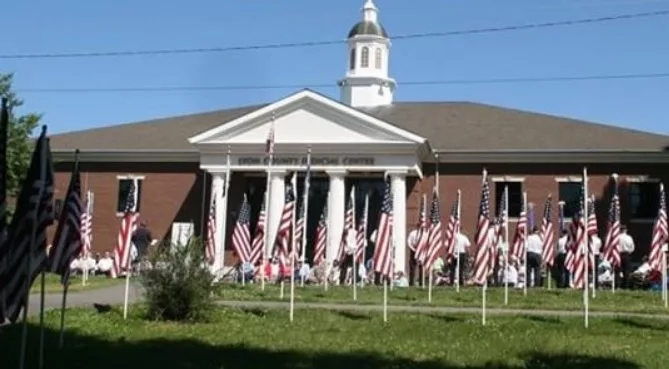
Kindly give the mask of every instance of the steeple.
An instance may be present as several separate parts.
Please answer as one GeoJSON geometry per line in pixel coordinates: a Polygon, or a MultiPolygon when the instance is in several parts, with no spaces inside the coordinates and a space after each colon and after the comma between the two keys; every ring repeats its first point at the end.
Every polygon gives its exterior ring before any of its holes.
{"type": "Polygon", "coordinates": [[[388,34],[378,20],[379,11],[372,0],[366,0],[362,10],[363,19],[352,27],[348,35],[348,69],[344,79],[339,81],[342,102],[355,107],[368,107],[388,105],[392,104],[396,82],[390,78],[388,73],[390,41],[388,34]]]}

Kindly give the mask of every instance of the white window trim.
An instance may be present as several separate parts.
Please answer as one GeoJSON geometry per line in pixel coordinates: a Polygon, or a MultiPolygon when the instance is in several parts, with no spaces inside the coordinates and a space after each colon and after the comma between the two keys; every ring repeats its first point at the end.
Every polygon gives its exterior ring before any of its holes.
{"type": "MultiPolygon", "coordinates": [[[[118,183],[121,180],[135,180],[142,181],[146,178],[145,177],[144,175],[137,175],[128,174],[124,175],[117,175],[116,178],[118,183]]],[[[116,212],[116,218],[120,218],[124,216],[124,212],[116,212]]]]}
{"type": "Polygon", "coordinates": [[[513,183],[513,182],[518,183],[522,183],[525,181],[525,177],[511,176],[491,176],[491,181],[497,183],[502,183],[506,182],[513,183]]]}
{"type": "MultiPolygon", "coordinates": [[[[643,175],[637,176],[629,176],[624,179],[628,183],[661,183],[660,179],[647,176],[643,175]]],[[[636,218],[630,217],[629,222],[636,224],[651,224],[655,222],[655,217],[649,218],[636,218]]]]}
{"type": "Polygon", "coordinates": [[[560,177],[555,177],[555,181],[559,183],[581,183],[582,181],[582,177],[580,176],[564,176],[560,177]]]}

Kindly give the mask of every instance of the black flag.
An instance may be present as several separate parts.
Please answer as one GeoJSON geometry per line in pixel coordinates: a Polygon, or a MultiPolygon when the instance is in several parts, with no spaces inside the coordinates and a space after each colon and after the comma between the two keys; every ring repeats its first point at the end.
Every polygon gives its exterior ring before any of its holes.
{"type": "Polygon", "coordinates": [[[54,182],[52,161],[50,148],[45,125],[37,141],[26,178],[23,183],[16,205],[16,209],[7,232],[7,267],[0,278],[3,282],[2,286],[6,301],[6,316],[13,324],[18,319],[21,308],[27,305],[29,294],[29,287],[44,268],[47,255],[46,251],[47,241],[47,227],[53,223],[53,206],[54,182]]]}
{"type": "Polygon", "coordinates": [[[81,185],[78,156],[78,149],[75,153],[75,162],[63,207],[50,251],[48,257],[48,266],[47,270],[61,275],[64,284],[68,282],[71,261],[81,252],[81,219],[82,213],[81,190],[81,185]]]}

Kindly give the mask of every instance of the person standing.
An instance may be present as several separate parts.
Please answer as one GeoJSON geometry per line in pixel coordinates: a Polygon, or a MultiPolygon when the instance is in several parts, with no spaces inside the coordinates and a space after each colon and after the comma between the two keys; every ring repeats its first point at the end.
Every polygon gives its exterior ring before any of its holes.
{"type": "Polygon", "coordinates": [[[139,222],[139,226],[132,235],[131,240],[132,244],[136,247],[137,255],[135,262],[141,265],[142,262],[146,260],[146,255],[147,257],[149,247],[153,244],[154,240],[151,233],[150,229],[148,227],[148,222],[144,220],[139,222]]]}
{"type": "Polygon", "coordinates": [[[619,242],[622,274],[622,281],[621,288],[630,288],[630,276],[632,273],[631,256],[635,249],[635,244],[633,238],[628,233],[627,226],[623,225],[621,227],[620,244],[619,242]]]}
{"type": "Polygon", "coordinates": [[[598,275],[600,260],[600,254],[602,245],[602,241],[597,234],[590,235],[590,246],[592,254],[593,261],[592,272],[592,277],[595,288],[599,286],[599,281],[598,275]]]}
{"type": "Polygon", "coordinates": [[[566,267],[566,262],[567,246],[569,238],[568,237],[568,231],[565,229],[563,229],[557,243],[556,269],[557,283],[558,288],[567,288],[569,281],[569,273],[566,267]]]}
{"type": "Polygon", "coordinates": [[[527,239],[527,251],[526,258],[527,258],[525,275],[527,276],[528,287],[535,287],[543,285],[542,280],[541,269],[542,259],[543,241],[539,233],[538,227],[534,226],[531,232],[527,239]]]}
{"type": "Polygon", "coordinates": [[[467,253],[468,249],[471,245],[469,238],[464,234],[461,231],[456,234],[454,249],[454,253],[457,259],[453,260],[451,267],[450,274],[450,278],[451,284],[455,284],[456,279],[461,286],[465,281],[467,258],[467,253]],[[456,271],[458,268],[458,259],[459,261],[459,272],[456,277],[456,271]]]}
{"type": "Polygon", "coordinates": [[[421,277],[423,272],[422,264],[421,266],[416,259],[416,248],[418,244],[420,236],[418,229],[414,229],[409,232],[407,239],[407,246],[410,250],[409,261],[409,285],[412,286],[417,285],[421,285],[422,279],[421,277]]]}

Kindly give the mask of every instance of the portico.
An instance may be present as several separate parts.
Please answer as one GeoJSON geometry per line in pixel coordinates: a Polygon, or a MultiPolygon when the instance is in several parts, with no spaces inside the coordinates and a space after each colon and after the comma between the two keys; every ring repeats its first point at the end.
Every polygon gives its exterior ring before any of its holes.
{"type": "MultiPolygon", "coordinates": [[[[307,151],[311,149],[311,169],[314,174],[326,174],[328,179],[329,197],[327,217],[329,235],[325,258],[331,263],[336,257],[343,230],[347,188],[347,179],[365,177],[380,179],[389,175],[393,194],[396,270],[404,270],[406,263],[406,180],[408,176],[422,176],[421,164],[427,152],[425,139],[312,91],[305,90],[195,136],[188,140],[200,151],[200,167],[212,175],[212,193],[218,196],[216,204],[216,233],[217,255],[223,255],[223,242],[225,238],[227,218],[231,213],[228,209],[226,188],[233,173],[242,172],[249,176],[269,176],[267,215],[269,239],[274,241],[283,207],[286,179],[293,171],[303,175],[307,167],[307,151]],[[271,126],[274,130],[275,154],[271,165],[264,150],[271,126]]],[[[221,257],[213,268],[221,268],[224,262],[221,257]]],[[[376,224],[367,224],[370,230],[376,229],[376,224]]],[[[239,204],[228,204],[235,208],[239,204]]]]}

